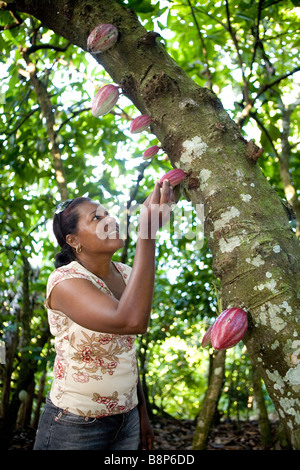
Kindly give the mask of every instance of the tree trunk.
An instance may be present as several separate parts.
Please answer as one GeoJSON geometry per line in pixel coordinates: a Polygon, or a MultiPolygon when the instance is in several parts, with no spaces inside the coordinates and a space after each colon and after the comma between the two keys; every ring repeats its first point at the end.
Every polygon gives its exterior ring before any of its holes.
{"type": "Polygon", "coordinates": [[[259,415],[258,421],[259,423],[259,427],[261,440],[261,444],[265,447],[270,447],[271,443],[271,429],[267,410],[263,392],[261,378],[257,368],[253,362],[252,364],[252,370],[253,390],[254,396],[258,411],[259,415]]]}
{"type": "Polygon", "coordinates": [[[46,381],[47,368],[45,368],[43,372],[39,383],[39,387],[37,395],[36,403],[36,407],[34,413],[34,415],[32,421],[32,428],[37,429],[40,416],[40,412],[42,404],[44,400],[44,392],[46,381]]]}
{"type": "Polygon", "coordinates": [[[16,429],[24,429],[28,426],[30,425],[31,419],[31,415],[34,396],[35,384],[34,378],[33,381],[29,385],[26,392],[25,393],[23,398],[22,396],[21,404],[19,408],[18,415],[16,423],[16,429]]]}
{"type": "MultiPolygon", "coordinates": [[[[11,395],[10,401],[8,401],[9,396],[6,397],[3,410],[3,418],[0,423],[0,450],[7,450],[10,444],[16,424],[20,426],[28,424],[30,419],[28,410],[31,410],[34,384],[34,378],[37,368],[37,362],[30,350],[30,344],[32,336],[31,326],[31,322],[33,314],[33,306],[32,299],[30,295],[30,284],[31,266],[26,256],[22,256],[23,266],[22,294],[15,297],[15,301],[20,302],[21,306],[16,320],[17,330],[21,332],[17,337],[19,341],[17,346],[20,356],[20,360],[16,374],[16,382],[15,387],[11,395]]],[[[48,339],[50,334],[48,325],[37,339],[36,346],[42,348],[48,339]]]]}
{"type": "Polygon", "coordinates": [[[153,418],[153,410],[149,398],[149,392],[146,377],[147,370],[147,366],[148,344],[149,344],[148,337],[147,333],[141,337],[140,341],[140,345],[138,349],[138,355],[140,367],[139,368],[142,388],[145,400],[147,410],[149,418],[153,418]]]}
{"type": "Polygon", "coordinates": [[[226,421],[231,421],[232,402],[234,401],[234,397],[233,394],[235,389],[234,386],[233,381],[233,377],[234,363],[232,363],[229,375],[230,377],[227,393],[227,394],[228,399],[227,404],[226,421]]]}
{"type": "Polygon", "coordinates": [[[1,419],[5,414],[5,411],[9,403],[10,396],[11,390],[11,379],[14,369],[14,358],[15,358],[19,340],[19,330],[18,326],[21,307],[20,309],[20,304],[22,296],[22,290],[20,287],[15,294],[9,305],[10,313],[13,319],[11,320],[7,329],[5,333],[5,346],[6,352],[5,363],[3,366],[3,378],[0,411],[0,415],[1,419]]]}
{"type": "Polygon", "coordinates": [[[36,92],[39,104],[46,122],[46,127],[49,140],[49,146],[52,157],[56,181],[62,201],[68,199],[68,193],[66,177],[60,150],[57,141],[57,134],[55,130],[55,118],[51,101],[46,87],[38,77],[37,73],[36,66],[29,58],[28,49],[22,50],[22,54],[26,62],[29,72],[30,79],[36,92]]]}
{"type": "Polygon", "coordinates": [[[300,200],[292,181],[290,173],[290,161],[291,147],[289,143],[291,116],[300,101],[300,97],[293,103],[287,106],[283,102],[280,96],[278,98],[278,104],[282,114],[282,122],[281,145],[281,151],[279,155],[279,163],[280,175],[284,190],[287,201],[292,206],[296,219],[296,235],[300,238],[300,200]]]}
{"type": "Polygon", "coordinates": [[[115,47],[95,57],[139,110],[152,117],[152,132],[156,134],[174,167],[183,169],[187,174],[185,189],[194,205],[205,204],[205,235],[213,257],[215,274],[220,278],[224,308],[231,306],[244,308],[249,316],[249,327],[244,339],[251,358],[256,363],[288,435],[293,449],[300,449],[300,407],[299,396],[300,372],[299,309],[299,242],[290,227],[287,215],[279,197],[267,181],[256,162],[262,151],[252,142],[248,142],[242,137],[237,124],[232,121],[213,92],[194,83],[167,53],[155,34],[146,31],[132,11],[111,0],[61,0],[33,2],[29,0],[16,0],[13,4],[19,10],[35,16],[46,26],[87,51],[87,38],[91,30],[99,23],[113,23],[119,30],[119,38],[115,47]]]}
{"type": "Polygon", "coordinates": [[[204,450],[206,447],[213,420],[217,407],[224,378],[226,351],[221,351],[215,351],[213,361],[208,388],[207,389],[205,397],[202,404],[201,410],[198,416],[193,442],[193,450],[204,450]]]}

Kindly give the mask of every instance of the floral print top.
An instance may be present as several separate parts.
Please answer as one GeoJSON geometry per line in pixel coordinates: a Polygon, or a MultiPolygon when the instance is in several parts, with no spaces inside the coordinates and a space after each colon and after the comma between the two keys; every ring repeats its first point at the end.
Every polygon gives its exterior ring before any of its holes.
{"type": "MultiPolygon", "coordinates": [[[[82,278],[88,280],[108,295],[113,296],[112,292],[100,278],[90,272],[77,262],[74,261],[53,271],[49,277],[47,287],[47,298],[45,303],[48,313],[48,319],[51,333],[54,335],[56,355],[53,371],[53,380],[50,393],[50,397],[54,405],[75,414],[87,417],[99,417],[128,412],[138,404],[137,393],[138,375],[135,342],[135,336],[101,333],[90,330],[75,323],[62,312],[50,308],[48,300],[54,286],[64,280],[72,278],[82,278]]],[[[114,262],[115,266],[121,274],[126,285],[130,276],[131,268],[123,263],[114,262]]]]}

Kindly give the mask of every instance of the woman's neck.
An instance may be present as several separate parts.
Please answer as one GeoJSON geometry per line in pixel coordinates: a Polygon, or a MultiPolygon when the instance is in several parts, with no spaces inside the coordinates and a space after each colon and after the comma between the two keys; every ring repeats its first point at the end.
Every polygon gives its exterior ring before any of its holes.
{"type": "Polygon", "coordinates": [[[106,256],[101,256],[101,258],[97,257],[92,259],[90,257],[86,257],[83,253],[76,256],[76,260],[85,268],[97,276],[102,279],[108,279],[113,276],[115,270],[112,262],[112,258],[110,254],[106,256]]]}

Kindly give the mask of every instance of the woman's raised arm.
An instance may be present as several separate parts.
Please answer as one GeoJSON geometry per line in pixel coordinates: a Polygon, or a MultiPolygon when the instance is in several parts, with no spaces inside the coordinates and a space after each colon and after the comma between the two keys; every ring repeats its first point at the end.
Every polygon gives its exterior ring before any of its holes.
{"type": "Polygon", "coordinates": [[[164,181],[163,185],[157,182],[154,190],[144,203],[139,219],[139,230],[134,261],[130,278],[119,301],[104,293],[87,280],[83,279],[69,279],[62,281],[53,288],[49,301],[50,308],[64,313],[72,320],[78,324],[94,331],[105,332],[115,334],[144,334],[147,328],[152,305],[155,274],[155,240],[157,230],[170,218],[171,206],[174,202],[174,193],[168,181],[164,181]]]}

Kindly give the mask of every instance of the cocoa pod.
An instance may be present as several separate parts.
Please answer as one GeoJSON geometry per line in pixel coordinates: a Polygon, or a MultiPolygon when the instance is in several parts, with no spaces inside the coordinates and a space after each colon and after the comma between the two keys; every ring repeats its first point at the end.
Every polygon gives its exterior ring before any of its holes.
{"type": "Polygon", "coordinates": [[[173,169],[168,172],[160,178],[160,183],[161,183],[166,179],[168,179],[170,183],[171,186],[174,187],[180,183],[185,179],[186,175],[184,171],[180,169],[173,169]]]}
{"type": "Polygon", "coordinates": [[[102,86],[95,96],[92,103],[92,113],[94,117],[98,117],[101,115],[107,114],[115,105],[118,100],[119,96],[119,91],[117,86],[110,84],[102,86]]]}
{"type": "Polygon", "coordinates": [[[240,308],[229,308],[224,311],[218,316],[216,321],[213,326],[211,333],[211,341],[213,348],[217,350],[221,350],[230,348],[234,346],[241,340],[245,333],[247,329],[248,325],[247,313],[240,308]]]}
{"type": "Polygon", "coordinates": [[[87,42],[87,48],[89,52],[94,53],[98,53],[103,52],[107,50],[113,46],[116,42],[118,38],[118,30],[114,25],[110,24],[101,24],[94,28],[88,37],[87,42]]]}
{"type": "Polygon", "coordinates": [[[147,115],[141,115],[131,121],[130,128],[130,132],[133,133],[133,134],[142,132],[144,130],[148,127],[149,127],[151,122],[151,118],[147,115]]]}
{"type": "Polygon", "coordinates": [[[160,149],[160,147],[156,145],[155,145],[146,149],[143,154],[143,159],[149,159],[153,157],[157,154],[160,149]]]}
{"type": "Polygon", "coordinates": [[[201,344],[201,346],[205,348],[207,346],[211,344],[211,332],[214,325],[211,325],[206,332],[203,337],[201,344]]]}

